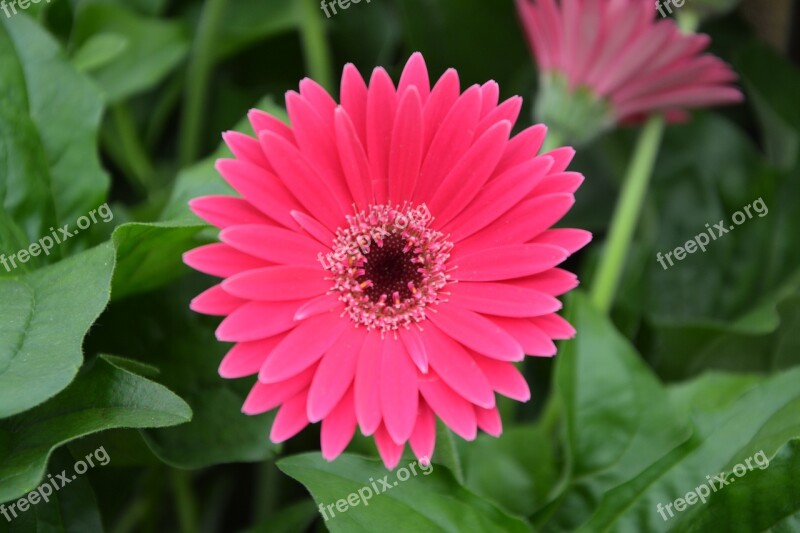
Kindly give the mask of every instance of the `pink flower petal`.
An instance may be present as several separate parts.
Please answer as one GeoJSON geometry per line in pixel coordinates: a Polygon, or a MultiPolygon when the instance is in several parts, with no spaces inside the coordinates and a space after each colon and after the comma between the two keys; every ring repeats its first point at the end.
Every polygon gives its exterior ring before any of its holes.
{"type": "Polygon", "coordinates": [[[451,260],[459,266],[454,275],[460,281],[490,281],[503,280],[528,276],[542,272],[559,264],[567,258],[568,254],[564,249],[550,245],[536,244],[512,245],[502,246],[475,251],[451,260]]]}
{"type": "Polygon", "coordinates": [[[337,294],[332,293],[330,294],[326,294],[309,300],[298,308],[294,316],[294,320],[298,321],[327,312],[331,312],[341,307],[341,303],[337,294]]]}
{"type": "Polygon", "coordinates": [[[378,333],[372,331],[367,336],[360,352],[356,373],[355,384],[355,409],[358,423],[364,435],[371,435],[377,430],[381,423],[382,418],[381,411],[380,389],[381,385],[381,360],[384,348],[384,344],[378,333]]]}
{"type": "Polygon", "coordinates": [[[475,408],[477,424],[480,429],[492,436],[499,437],[502,433],[502,423],[499,411],[496,407],[486,409],[476,406],[475,408]]]}
{"type": "Polygon", "coordinates": [[[409,440],[409,443],[414,453],[423,465],[429,464],[434,452],[436,439],[436,420],[433,412],[424,400],[419,400],[418,413],[414,430],[409,440]]]}
{"type": "Polygon", "coordinates": [[[403,94],[399,104],[392,133],[388,167],[389,204],[399,204],[411,196],[416,186],[422,160],[422,106],[421,99],[416,87],[411,86],[403,94]]]}
{"type": "Polygon", "coordinates": [[[240,342],[231,349],[223,359],[219,368],[219,373],[221,377],[231,379],[245,377],[257,374],[262,366],[267,357],[278,344],[286,335],[277,335],[272,337],[250,342],[240,342]]]}
{"type": "Polygon", "coordinates": [[[392,133],[397,105],[397,98],[394,86],[390,78],[384,69],[379,67],[374,70],[370,81],[367,102],[367,151],[371,165],[371,173],[373,180],[373,193],[376,202],[381,204],[386,202],[388,192],[387,185],[387,178],[388,164],[392,133]]]}
{"type": "Polygon", "coordinates": [[[309,423],[305,413],[305,408],[307,392],[302,392],[286,402],[279,409],[272,426],[270,434],[270,440],[274,443],[280,443],[285,441],[294,436],[304,429],[309,423]]]}
{"type": "Polygon", "coordinates": [[[398,339],[390,339],[386,341],[382,358],[380,395],[384,426],[393,441],[399,445],[406,442],[413,431],[418,407],[418,398],[417,371],[402,342],[398,339]]]}
{"type": "Polygon", "coordinates": [[[317,365],[314,365],[304,371],[286,380],[275,383],[268,383],[256,382],[245,401],[242,409],[243,413],[250,415],[257,415],[271,410],[294,397],[300,393],[308,390],[317,365]]]}
{"type": "Polygon", "coordinates": [[[548,157],[537,157],[510,169],[498,177],[490,180],[467,208],[452,220],[443,226],[443,231],[450,234],[452,241],[456,243],[484,228],[519,203],[520,199],[526,197],[545,176],[554,162],[548,157]]]}
{"type": "Polygon", "coordinates": [[[331,282],[324,279],[325,272],[320,268],[297,266],[272,266],[243,272],[229,278],[223,282],[223,288],[228,292],[236,296],[256,300],[280,301],[316,297],[328,291],[331,287],[331,282]]]}
{"type": "MultiPolygon", "coordinates": [[[[449,336],[480,353],[496,358],[506,360],[521,360],[524,354],[520,345],[507,333],[487,318],[474,312],[451,305],[443,305],[438,308],[438,312],[431,314],[430,319],[436,326],[449,336]]],[[[434,354],[429,343],[431,339],[442,338],[434,334],[424,336],[423,339],[426,343],[427,352],[432,366],[434,354]]]]}
{"type": "Polygon", "coordinates": [[[439,379],[421,381],[419,385],[421,393],[427,403],[434,412],[447,426],[464,439],[469,441],[474,440],[477,435],[477,423],[473,404],[470,403],[451,389],[439,379]]]}
{"type": "Polygon", "coordinates": [[[443,224],[450,220],[464,209],[487,181],[494,170],[502,154],[511,129],[511,123],[507,121],[502,121],[489,129],[484,135],[477,139],[459,162],[441,182],[438,189],[429,202],[429,208],[437,214],[438,223],[443,224]]]}
{"type": "Polygon", "coordinates": [[[342,398],[354,379],[358,357],[366,335],[363,331],[350,326],[338,339],[322,358],[314,377],[309,393],[307,407],[308,419],[312,422],[316,422],[326,417],[334,408],[342,398]]]}
{"type": "Polygon", "coordinates": [[[222,134],[225,142],[236,158],[258,166],[267,167],[269,164],[265,156],[257,139],[235,131],[229,131],[222,134]]]}
{"type": "Polygon", "coordinates": [[[305,158],[299,149],[281,137],[266,131],[260,135],[260,140],[263,148],[282,183],[298,200],[305,209],[298,209],[294,206],[286,212],[288,216],[291,209],[298,210],[305,210],[331,230],[335,230],[343,221],[343,214],[350,205],[350,200],[337,192],[326,180],[322,180],[305,158]]]}
{"type": "Polygon", "coordinates": [[[403,343],[411,359],[422,374],[427,374],[428,370],[428,358],[424,343],[420,332],[415,329],[403,329],[398,332],[399,337],[403,343]]]}
{"type": "Polygon", "coordinates": [[[331,347],[343,333],[345,329],[352,326],[336,314],[328,314],[313,317],[302,322],[287,335],[270,354],[259,374],[259,381],[266,383],[273,383],[285,380],[301,372],[319,360],[331,347]]]}
{"type": "Polygon", "coordinates": [[[450,289],[449,303],[475,312],[500,316],[515,317],[529,317],[543,315],[557,311],[562,307],[560,302],[554,297],[548,294],[518,287],[510,284],[494,283],[476,283],[464,282],[455,284],[450,289]]]}
{"type": "Polygon", "coordinates": [[[362,146],[366,146],[367,139],[366,132],[366,122],[368,90],[365,82],[361,75],[352,63],[348,63],[344,67],[341,84],[341,105],[352,122],[357,138],[362,146]]]}
{"type": "Polygon", "coordinates": [[[226,292],[220,285],[216,285],[202,293],[193,299],[190,304],[190,308],[192,311],[213,316],[225,316],[233,312],[244,304],[247,300],[235,297],[226,292]]]}
{"type": "Polygon", "coordinates": [[[465,348],[439,329],[435,327],[431,327],[426,330],[423,338],[430,358],[430,365],[434,372],[455,392],[471,403],[484,407],[492,407],[496,404],[493,391],[488,381],[465,348]]]}
{"type": "Polygon", "coordinates": [[[413,87],[417,90],[422,104],[426,102],[430,93],[430,85],[427,67],[421,53],[415,52],[409,58],[404,68],[399,81],[397,94],[402,97],[406,90],[413,87]]]}
{"type": "Polygon", "coordinates": [[[496,174],[499,175],[511,169],[529,161],[534,155],[538,153],[546,137],[547,127],[541,124],[537,124],[526,129],[510,139],[506,146],[505,151],[495,171],[496,174]]]}
{"type": "Polygon", "coordinates": [[[483,356],[477,354],[473,354],[473,358],[489,381],[492,387],[497,393],[517,401],[523,402],[527,402],[531,396],[529,387],[525,379],[516,367],[512,364],[483,356]]]}
{"type": "Polygon", "coordinates": [[[500,317],[491,317],[490,320],[499,326],[516,340],[527,355],[536,356],[550,357],[556,354],[557,350],[555,345],[550,337],[537,327],[528,319],[524,319],[500,317]]]}
{"type": "Polygon", "coordinates": [[[216,169],[236,191],[246,198],[248,202],[266,215],[289,228],[295,228],[296,224],[289,214],[291,210],[301,208],[297,201],[276,176],[266,169],[241,161],[221,159],[216,164],[216,169]]]}
{"type": "Polygon", "coordinates": [[[206,196],[190,200],[189,205],[191,210],[199,217],[209,223],[221,229],[238,224],[273,224],[272,220],[252,206],[246,199],[227,196],[206,196]]]}
{"type": "Polygon", "coordinates": [[[217,339],[224,342],[243,342],[257,340],[273,336],[286,331],[297,325],[294,316],[302,301],[288,301],[284,302],[248,302],[229,315],[219,326],[216,331],[217,339]]]}
{"type": "Polygon", "coordinates": [[[427,102],[426,102],[423,114],[424,128],[424,140],[423,145],[425,155],[427,153],[434,135],[438,130],[452,107],[459,97],[460,85],[458,74],[454,69],[448,69],[436,83],[427,102]]]}
{"type": "Polygon", "coordinates": [[[387,469],[391,470],[395,468],[401,459],[404,448],[404,444],[396,444],[391,438],[385,426],[381,425],[375,432],[375,442],[383,462],[387,469]]]}
{"type": "Polygon", "coordinates": [[[548,230],[543,232],[530,242],[534,243],[555,245],[565,249],[568,253],[572,254],[584,247],[592,240],[592,234],[584,230],[564,228],[557,228],[548,230]]]}
{"type": "Polygon", "coordinates": [[[242,252],[267,261],[280,264],[317,266],[319,264],[317,256],[325,251],[325,247],[306,236],[293,231],[272,226],[260,225],[238,225],[223,230],[220,234],[220,239],[227,244],[242,252]]]}
{"type": "Polygon", "coordinates": [[[426,202],[437,189],[439,184],[467,151],[473,140],[475,127],[479,119],[481,102],[480,87],[475,84],[459,97],[443,120],[431,142],[421,168],[419,181],[414,194],[414,201],[418,203],[426,202]]]}
{"type": "Polygon", "coordinates": [[[220,243],[214,243],[196,248],[184,254],[183,259],[185,264],[203,273],[222,278],[235,275],[255,269],[267,267],[270,263],[243,253],[226,244],[220,243]]]}
{"type": "Polygon", "coordinates": [[[329,415],[322,420],[321,429],[321,449],[323,457],[328,461],[332,461],[344,451],[354,435],[357,425],[354,408],[354,398],[353,389],[350,388],[329,415]]]}

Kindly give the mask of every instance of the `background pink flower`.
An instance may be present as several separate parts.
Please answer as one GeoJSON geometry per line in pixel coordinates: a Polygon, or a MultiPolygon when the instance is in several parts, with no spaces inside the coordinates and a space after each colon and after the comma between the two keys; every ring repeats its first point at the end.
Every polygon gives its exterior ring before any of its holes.
{"type": "Polygon", "coordinates": [[[644,115],[659,112],[674,120],[684,118],[686,109],[739,102],[743,99],[741,92],[731,84],[737,77],[726,63],[712,55],[702,53],[709,43],[707,35],[682,33],[673,20],[660,17],[652,2],[640,0],[517,0],[518,11],[540,72],[539,120],[562,129],[570,139],[586,139],[617,123],[639,119],[644,115]]]}
{"type": "Polygon", "coordinates": [[[556,297],[577,286],[576,276],[556,266],[591,239],[585,230],[550,229],[570,208],[583,176],[566,170],[574,151],[565,147],[537,156],[547,131],[536,125],[510,137],[522,103],[518,96],[499,103],[499,89],[495,81],[461,91],[457,72],[449,69],[431,89],[422,55],[411,56],[396,87],[384,69],[375,69],[368,86],[351,64],[343,72],[340,105],[310,78],[301,81],[299,93],[288,92],[286,102],[291,127],[258,110],[249,114],[257,139],[231,132],[224,137],[236,158],[218,161],[218,170],[242,197],[208,196],[190,202],[194,213],[221,229],[220,243],[200,247],[184,255],[190,267],[226,279],[191,302],[194,311],[226,317],[217,329],[218,340],[236,343],[222,362],[219,373],[227,379],[259,374],[243,409],[248,415],[279,408],[270,437],[276,443],[290,438],[311,422],[321,421],[322,454],[331,461],[345,449],[357,428],[374,438],[386,467],[395,467],[407,442],[419,458],[429,458],[434,450],[437,417],[464,439],[474,439],[478,429],[497,436],[503,431],[495,400],[496,393],[524,402],[530,398],[529,386],[513,363],[528,355],[551,356],[557,352],[552,340],[572,337],[574,329],[555,313],[562,307],[556,297]]]}

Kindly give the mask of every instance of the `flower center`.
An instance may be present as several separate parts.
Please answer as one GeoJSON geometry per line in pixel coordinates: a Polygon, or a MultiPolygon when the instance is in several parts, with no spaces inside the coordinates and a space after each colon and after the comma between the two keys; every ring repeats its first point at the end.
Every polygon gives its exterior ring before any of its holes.
{"type": "Polygon", "coordinates": [[[382,205],[373,206],[347,219],[349,225],[338,230],[330,253],[319,258],[324,268],[331,273],[334,284],[331,292],[338,293],[345,306],[345,311],[353,321],[370,329],[393,331],[425,320],[427,308],[441,301],[442,289],[451,281],[445,265],[453,246],[442,233],[429,228],[432,218],[426,206],[422,205],[413,208],[409,205],[393,207],[382,205]]]}

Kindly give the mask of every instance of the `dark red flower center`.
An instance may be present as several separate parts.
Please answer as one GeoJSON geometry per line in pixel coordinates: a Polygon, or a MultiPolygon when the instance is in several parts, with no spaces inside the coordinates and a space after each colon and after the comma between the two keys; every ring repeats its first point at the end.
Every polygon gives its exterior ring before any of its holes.
{"type": "Polygon", "coordinates": [[[451,280],[445,265],[453,245],[441,233],[429,227],[433,219],[424,204],[420,206],[391,207],[383,205],[373,206],[347,219],[349,226],[338,229],[330,254],[320,258],[324,268],[331,273],[334,284],[332,292],[338,293],[347,313],[356,324],[386,332],[426,320],[426,309],[441,302],[443,294],[442,290],[451,280]]]}

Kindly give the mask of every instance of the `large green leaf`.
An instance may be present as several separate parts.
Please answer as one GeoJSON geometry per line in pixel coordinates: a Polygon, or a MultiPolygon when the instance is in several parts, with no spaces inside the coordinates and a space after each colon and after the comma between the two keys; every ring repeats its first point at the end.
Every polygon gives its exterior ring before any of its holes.
{"type": "Polygon", "coordinates": [[[571,301],[570,320],[579,333],[576,338],[565,345],[557,360],[555,377],[560,403],[565,410],[567,467],[562,494],[559,498],[561,511],[556,518],[556,527],[572,529],[586,519],[607,491],[631,480],[652,464],[665,456],[689,437],[690,431],[683,417],[675,413],[664,389],[625,338],[615,331],[608,321],[594,309],[583,294],[575,293],[571,301]]]}
{"type": "Polygon", "coordinates": [[[194,413],[192,422],[177,427],[144,432],[146,441],[154,453],[165,462],[185,468],[198,468],[221,463],[259,461],[271,457],[275,447],[268,439],[272,415],[246,416],[240,412],[253,379],[225,380],[218,375],[218,366],[230,345],[218,342],[214,335],[214,325],[219,320],[201,316],[188,309],[189,300],[208,286],[203,276],[195,274],[183,278],[168,289],[131,297],[111,305],[86,343],[94,352],[117,353],[152,365],[160,369],[158,379],[188,402],[194,413]]]}
{"type": "MultiPolygon", "coordinates": [[[[95,494],[86,476],[78,476],[60,491],[52,491],[46,501],[39,497],[36,504],[30,506],[24,513],[15,508],[18,517],[14,518],[11,510],[7,508],[7,513],[12,519],[9,524],[6,520],[0,520],[0,533],[27,533],[33,531],[53,533],[74,533],[99,532],[103,530],[101,518],[95,494]]],[[[85,456],[74,458],[65,450],[58,450],[52,455],[48,470],[50,475],[56,480],[59,473],[73,470],[76,460],[83,460],[85,456]]],[[[43,487],[41,494],[48,495],[48,490],[43,487]]]]}
{"type": "Polygon", "coordinates": [[[192,416],[191,410],[185,402],[164,387],[123,369],[101,356],[64,391],[44,404],[28,412],[0,422],[0,501],[7,501],[33,489],[42,477],[50,453],[57,447],[69,441],[91,433],[113,428],[130,427],[134,428],[171,426],[189,421],[192,416]]]}
{"type": "Polygon", "coordinates": [[[115,300],[157,288],[188,272],[188,268],[182,263],[181,254],[196,245],[195,235],[206,226],[196,223],[162,222],[164,223],[133,223],[125,224],[116,229],[112,237],[117,250],[117,263],[114,274],[112,295],[115,300]]]}
{"type": "Polygon", "coordinates": [[[71,382],[82,362],[82,340],[91,325],[105,307],[109,299],[111,278],[114,262],[114,250],[108,243],[37,271],[16,277],[0,279],[0,301],[4,302],[0,309],[0,418],[8,417],[31,408],[56,394],[71,382]]]}
{"type": "Polygon", "coordinates": [[[380,461],[344,454],[332,462],[326,462],[318,452],[288,457],[277,462],[280,469],[306,486],[318,504],[325,507],[326,528],[334,532],[363,532],[381,531],[388,527],[397,532],[445,532],[458,533],[463,531],[480,532],[523,532],[531,530],[524,521],[511,517],[458,484],[446,469],[435,465],[425,470],[415,461],[414,468],[402,463],[394,472],[388,472],[380,461]],[[335,510],[337,502],[351,498],[345,513],[335,510]],[[358,497],[360,489],[364,497],[363,503],[358,497]],[[367,490],[375,494],[368,498],[367,490]],[[389,484],[387,488],[380,480],[389,484]],[[372,488],[377,487],[378,493],[372,488]]]}
{"type": "Polygon", "coordinates": [[[91,75],[102,89],[110,102],[117,102],[151,88],[158,83],[186,57],[189,49],[189,38],[180,23],[137,15],[123,5],[88,3],[78,9],[74,33],[74,44],[78,49],[98,35],[111,35],[126,42],[126,46],[113,60],[91,71],[91,75]]]}
{"type": "MultiPolygon", "coordinates": [[[[799,367],[752,386],[726,408],[714,411],[697,411],[692,417],[694,432],[692,438],[664,459],[652,465],[634,480],[608,492],[592,518],[585,524],[588,530],[606,529],[664,531],[674,526],[656,513],[657,505],[670,503],[707,481],[706,477],[730,472],[735,465],[744,463],[761,451],[769,459],[788,441],[800,437],[800,391],[797,386],[800,375],[799,367]]],[[[751,516],[752,507],[728,507],[732,522],[777,524],[787,516],[788,506],[760,506],[758,518],[751,516]]],[[[781,483],[776,483],[774,497],[783,498],[781,483]]],[[[800,505],[795,495],[791,511],[796,513],[800,505]]],[[[695,401],[700,402],[708,393],[701,393],[695,401]]],[[[732,487],[721,488],[723,493],[732,487]]],[[[750,531],[763,529],[753,527],[750,531]]]]}
{"type": "Polygon", "coordinates": [[[555,456],[550,437],[540,427],[530,425],[508,427],[498,439],[487,435],[480,435],[474,442],[464,443],[462,455],[464,468],[465,485],[476,494],[489,499],[508,512],[521,516],[531,515],[544,504],[556,479],[555,456]]]}
{"type": "MultiPolygon", "coordinates": [[[[570,465],[566,473],[566,492],[557,502],[548,529],[578,528],[588,531],[664,531],[671,527],[656,511],[656,505],[672,502],[719,472],[730,472],[732,467],[762,451],[770,458],[789,440],[800,437],[800,367],[767,379],[745,376],[732,377],[711,375],[673,390],[671,396],[651,376],[650,372],[607,320],[594,310],[580,294],[574,300],[572,321],[579,333],[575,341],[567,345],[558,362],[557,381],[567,417],[567,452],[570,465]]],[[[759,520],[773,523],[783,518],[777,506],[766,510],[759,520]]]]}
{"type": "Polygon", "coordinates": [[[4,211],[0,217],[0,252],[12,253],[48,234],[51,226],[75,223],[76,219],[102,203],[108,188],[108,177],[99,165],[96,148],[96,134],[102,111],[102,101],[96,88],[69,64],[56,41],[28,17],[21,13],[10,19],[0,17],[0,77],[0,147],[0,200],[4,211]]]}
{"type": "Polygon", "coordinates": [[[776,533],[787,533],[800,530],[800,441],[792,440],[773,457],[766,467],[762,458],[761,467],[755,461],[751,461],[756,467],[740,478],[732,477],[737,482],[709,495],[708,504],[693,507],[674,519],[670,525],[673,531],[703,532],[712,530],[736,533],[747,533],[755,531],[772,531],[776,533]]]}

